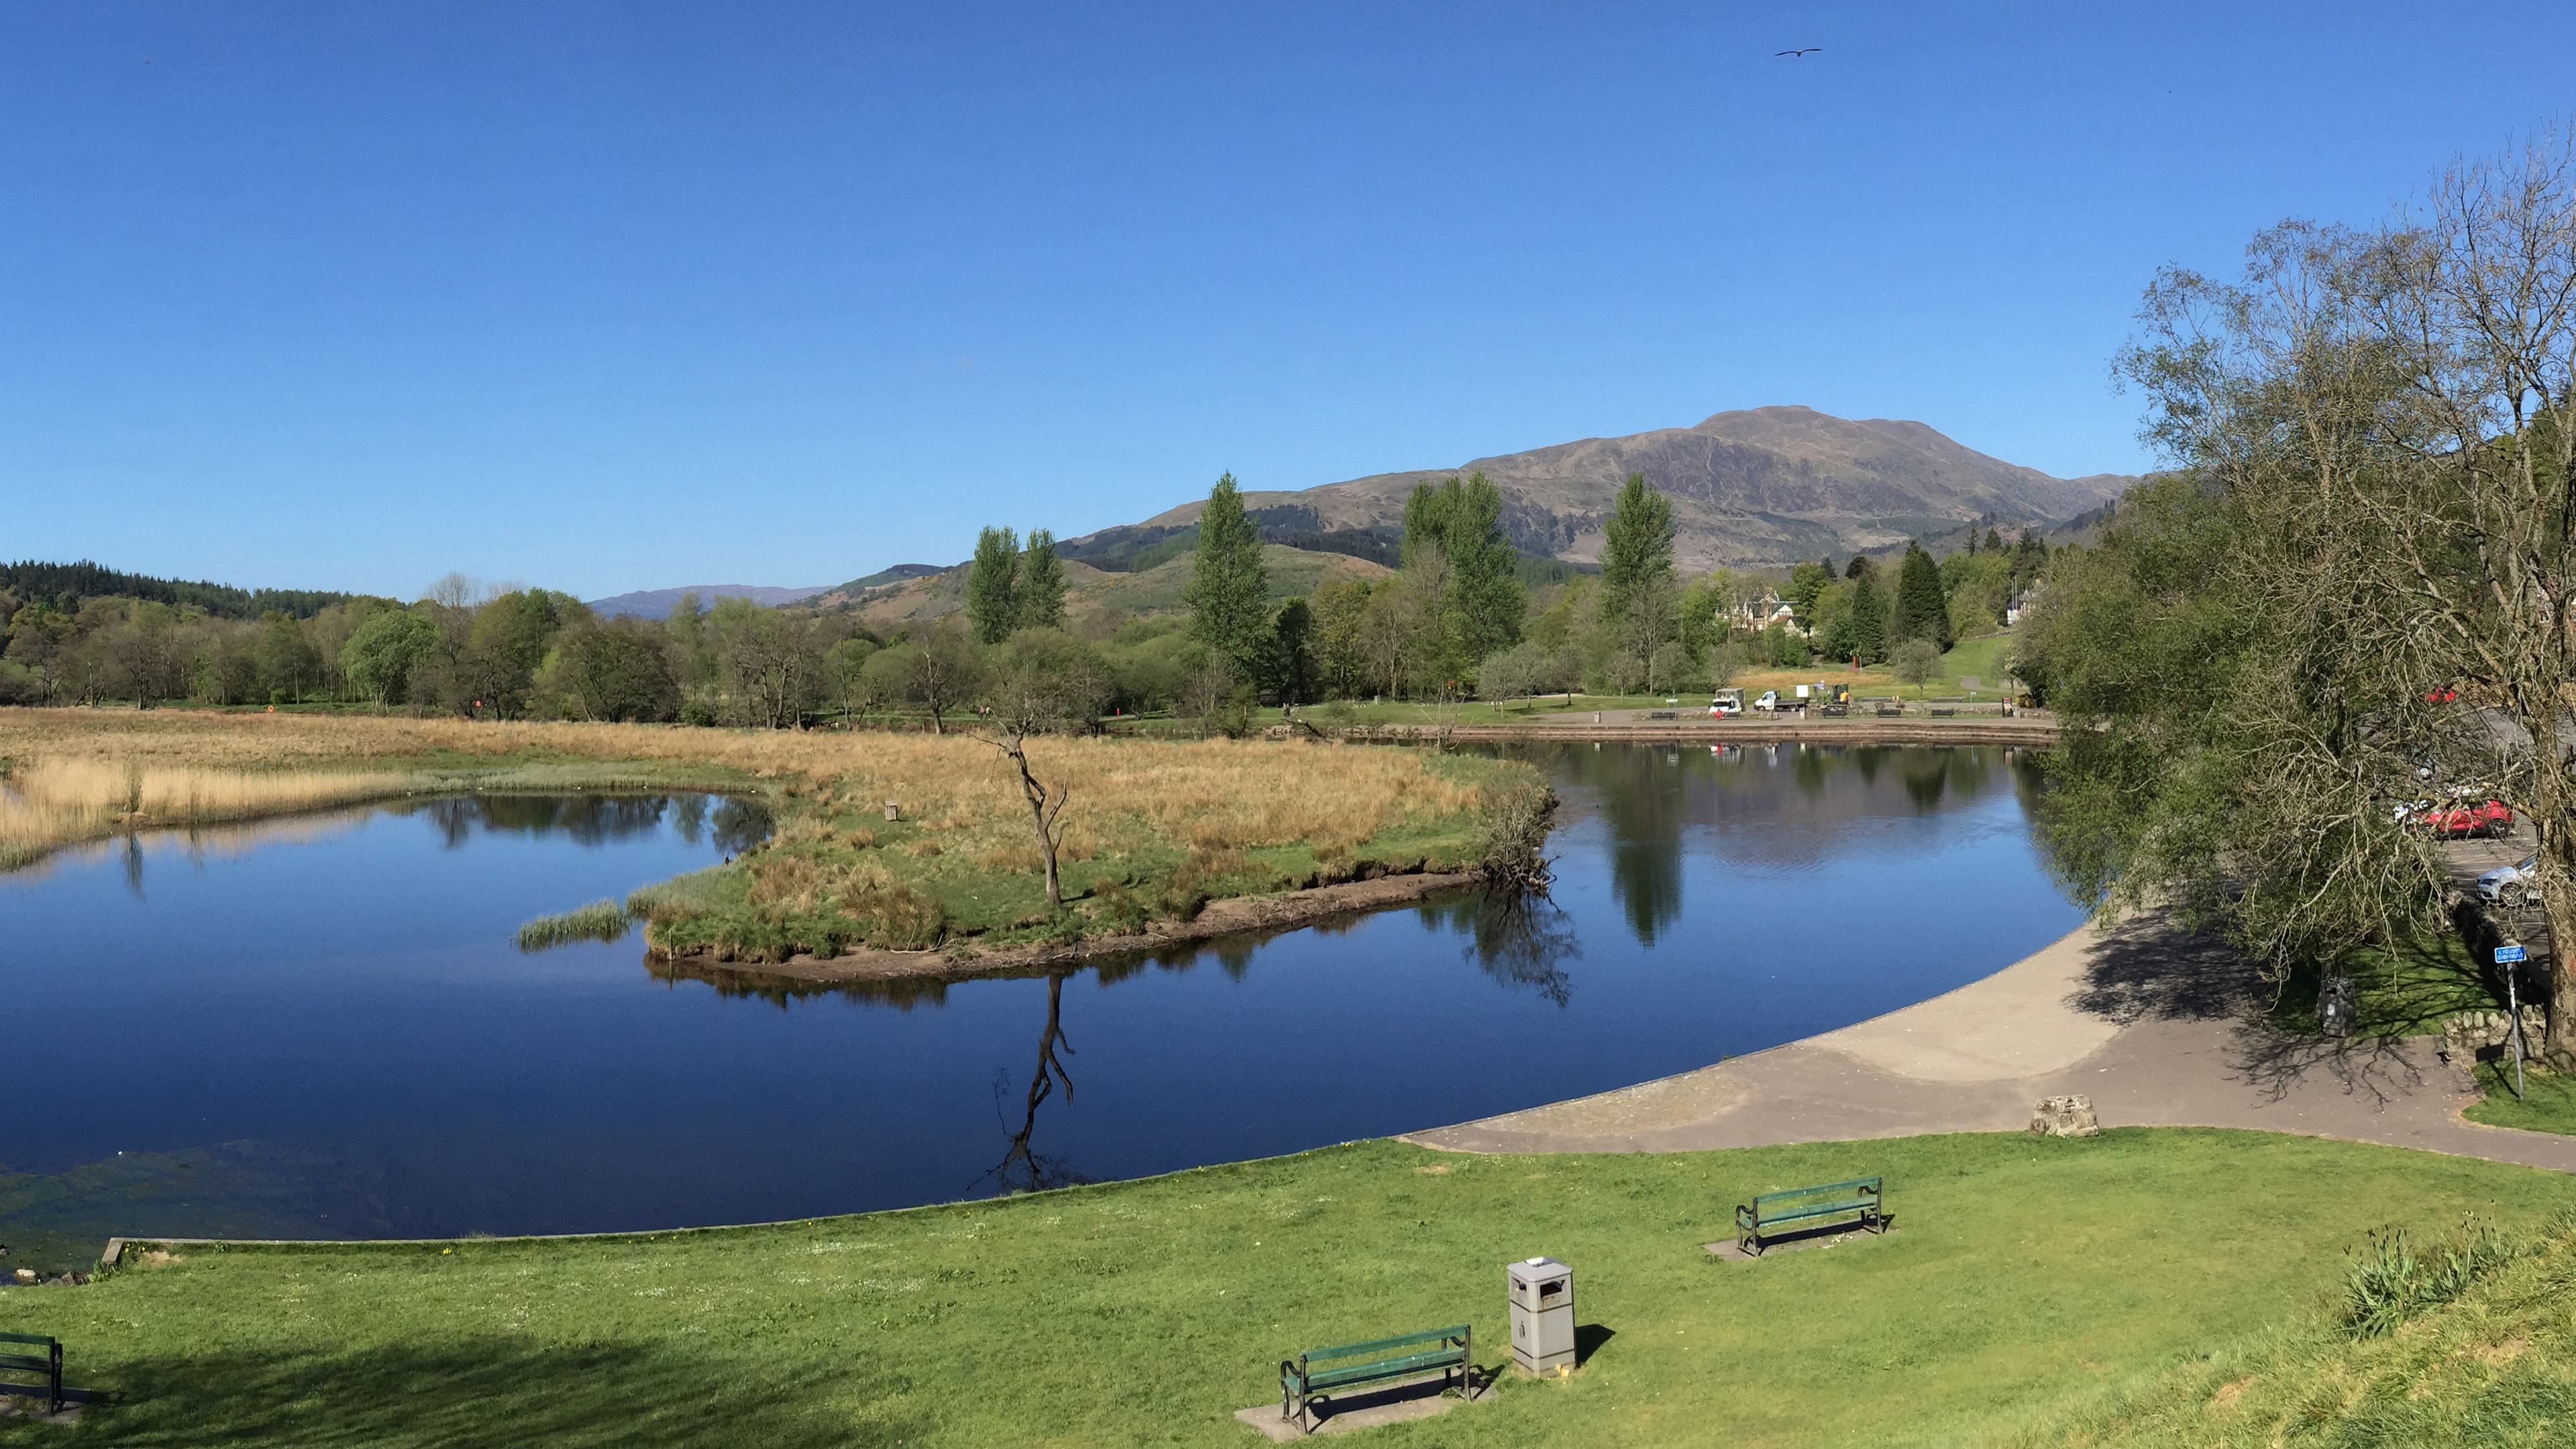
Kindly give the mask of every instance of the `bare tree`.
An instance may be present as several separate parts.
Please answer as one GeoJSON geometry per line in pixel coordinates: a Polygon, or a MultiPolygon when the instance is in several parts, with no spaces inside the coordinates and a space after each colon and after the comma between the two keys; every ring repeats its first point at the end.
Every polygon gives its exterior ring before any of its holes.
{"type": "Polygon", "coordinates": [[[1025,802],[1029,805],[1049,909],[1062,909],[1057,853],[1061,842],[1060,820],[1069,796],[1069,783],[1060,780],[1050,787],[1033,771],[1027,748],[1030,737],[1088,724],[1109,692],[1105,676],[1088,644],[1055,630],[1031,630],[1014,637],[1005,648],[991,688],[990,733],[975,736],[1000,751],[1013,766],[1025,802]]]}

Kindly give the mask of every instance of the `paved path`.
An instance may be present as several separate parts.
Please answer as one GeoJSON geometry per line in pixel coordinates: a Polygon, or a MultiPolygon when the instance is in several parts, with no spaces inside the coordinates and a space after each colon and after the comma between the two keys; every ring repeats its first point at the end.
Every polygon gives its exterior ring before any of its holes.
{"type": "Polygon", "coordinates": [[[1408,1136],[1406,1140],[1444,1149],[1497,1152],[1668,1151],[1947,1132],[2022,1130],[2041,1096],[2087,1094],[2104,1125],[2190,1125],[2250,1128],[2337,1137],[2576,1171],[2576,1137],[2481,1127],[2457,1116],[2474,1095],[2464,1074],[2437,1058],[2434,1039],[2337,1042],[2279,1035],[2262,1026],[2250,971],[2230,952],[2148,918],[2105,933],[2087,925],[1999,973],[1940,997],[1840,1030],[1635,1087],[1408,1136]]]}

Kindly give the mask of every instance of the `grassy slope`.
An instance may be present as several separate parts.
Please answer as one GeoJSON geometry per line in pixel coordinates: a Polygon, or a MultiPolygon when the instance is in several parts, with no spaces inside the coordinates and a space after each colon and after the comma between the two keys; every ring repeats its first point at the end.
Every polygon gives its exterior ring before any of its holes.
{"type": "Polygon", "coordinates": [[[2260,1449],[2286,1445],[2434,1449],[2438,1446],[2558,1445],[2576,1441],[2576,1323],[2568,1312],[2567,1293],[2576,1283],[2576,1233],[2564,1220],[2525,1240],[2526,1255],[2479,1278],[2458,1301],[2417,1314],[2387,1337],[2357,1340],[2324,1314],[2194,1358],[2139,1391],[2103,1395],[2032,1428],[2020,1443],[2131,1449],[2260,1449]]]}
{"type": "MultiPolygon", "coordinates": [[[[2201,1348],[2315,1312],[2340,1280],[2342,1247],[2386,1219],[2441,1225],[2472,1209],[2524,1227],[2565,1194],[2564,1178],[2527,1169],[2327,1140],[2196,1130],[2119,1130],[2087,1143],[1983,1134],[1672,1155],[1481,1157],[1429,1153],[1386,1142],[1019,1199],[650,1240],[211,1252],[82,1288],[0,1292],[0,1327],[61,1334],[78,1381],[113,1388],[124,1402],[81,1427],[80,1442],[411,1444],[1240,1444],[1252,1441],[1227,1415],[1275,1393],[1275,1361],[1300,1348],[1469,1318],[1485,1362],[1502,1358],[1501,1264],[1545,1251],[1575,1264],[1578,1320],[1609,1329],[1579,1376],[1562,1383],[1505,1382],[1495,1403],[1371,1436],[1396,1445],[1948,1443],[2041,1424],[2106,1390],[2139,1389],[2201,1348]],[[1706,1262],[1699,1249],[1750,1191],[1883,1171],[1900,1227],[1891,1236],[1740,1264],[1706,1262]]],[[[0,1440],[36,1442],[44,1430],[0,1428],[0,1440]]]]}

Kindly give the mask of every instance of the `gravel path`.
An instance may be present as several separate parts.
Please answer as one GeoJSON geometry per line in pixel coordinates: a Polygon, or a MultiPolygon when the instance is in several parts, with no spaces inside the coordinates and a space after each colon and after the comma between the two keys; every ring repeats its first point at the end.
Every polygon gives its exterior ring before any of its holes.
{"type": "Polygon", "coordinates": [[[2262,1129],[2361,1140],[2576,1172],[2576,1137],[2481,1127],[2457,1115],[2474,1096],[2465,1074],[2438,1059],[2433,1038],[2336,1042],[2275,1034],[2262,1024],[2249,971],[2226,950],[2149,917],[2105,933],[2088,925],[2000,972],[1951,993],[1844,1029],[1618,1091],[1408,1135],[1405,1140],[1443,1149],[1492,1152],[1671,1151],[1945,1132],[2022,1130],[2040,1097],[2074,1093],[2090,1096],[2103,1125],[2188,1125],[2262,1129]]]}

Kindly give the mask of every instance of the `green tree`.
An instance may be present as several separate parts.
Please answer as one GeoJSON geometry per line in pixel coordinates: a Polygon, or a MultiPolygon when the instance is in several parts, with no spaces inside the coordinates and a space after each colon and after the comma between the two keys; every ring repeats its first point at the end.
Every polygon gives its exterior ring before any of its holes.
{"type": "Polygon", "coordinates": [[[1899,571],[1887,636],[1891,644],[1917,639],[1930,640],[1938,650],[1946,650],[1952,642],[1946,595],[1942,585],[1940,567],[1918,542],[1910,542],[1899,571]]]}
{"type": "Polygon", "coordinates": [[[1641,472],[1627,477],[1605,525],[1601,565],[1601,617],[1614,629],[1627,613],[1632,596],[1639,589],[1673,578],[1675,526],[1669,499],[1648,485],[1641,472]]]}
{"type": "Polygon", "coordinates": [[[1802,561],[1792,566],[1789,579],[1781,596],[1794,607],[1797,617],[1804,621],[1813,621],[1816,600],[1835,578],[1830,559],[1817,561],[1802,561]]]}
{"type": "Polygon", "coordinates": [[[1012,529],[987,527],[980,531],[965,585],[965,609],[975,640],[986,645],[998,644],[1019,626],[1021,617],[1018,539],[1012,529]]]}
{"type": "Polygon", "coordinates": [[[1315,620],[1306,598],[1294,597],[1287,600],[1278,611],[1273,624],[1275,643],[1272,653],[1278,673],[1278,687],[1283,704],[1309,703],[1316,695],[1317,665],[1314,647],[1315,620]]]}
{"type": "Polygon", "coordinates": [[[645,620],[623,617],[601,622],[585,614],[562,631],[549,681],[585,719],[610,722],[663,721],[676,717],[680,686],[669,659],[673,646],[664,633],[645,620]]]}
{"type": "Polygon", "coordinates": [[[1029,531],[1026,547],[1020,558],[1016,590],[1019,628],[1060,628],[1065,615],[1065,583],[1062,563],[1056,552],[1054,534],[1043,528],[1029,531]]]}
{"type": "Polygon", "coordinates": [[[440,640],[439,628],[426,614],[405,608],[376,614],[353,633],[342,650],[341,665],[352,687],[382,706],[403,702],[412,671],[440,640]]]}
{"type": "Polygon", "coordinates": [[[282,694],[297,702],[320,682],[321,658],[299,622],[283,614],[274,612],[266,616],[252,654],[261,688],[273,694],[282,694]]]}
{"type": "Polygon", "coordinates": [[[1886,628],[1888,605],[1886,594],[1879,584],[1873,572],[1866,572],[1850,582],[1852,590],[1849,617],[1849,655],[1865,666],[1885,659],[1887,649],[1886,628]]]}
{"type": "Polygon", "coordinates": [[[1258,679],[1266,666],[1270,632],[1267,579],[1256,528],[1245,513],[1236,481],[1229,471],[1215,483],[1202,514],[1192,576],[1184,600],[1192,611],[1191,636],[1225,657],[1237,680],[1258,679]]]}
{"type": "Polygon", "coordinates": [[[1941,651],[1933,640],[1927,637],[1916,637],[1899,644],[1890,656],[1894,675],[1898,682],[1917,685],[1919,698],[1924,686],[1941,675],[1941,651]]]}

